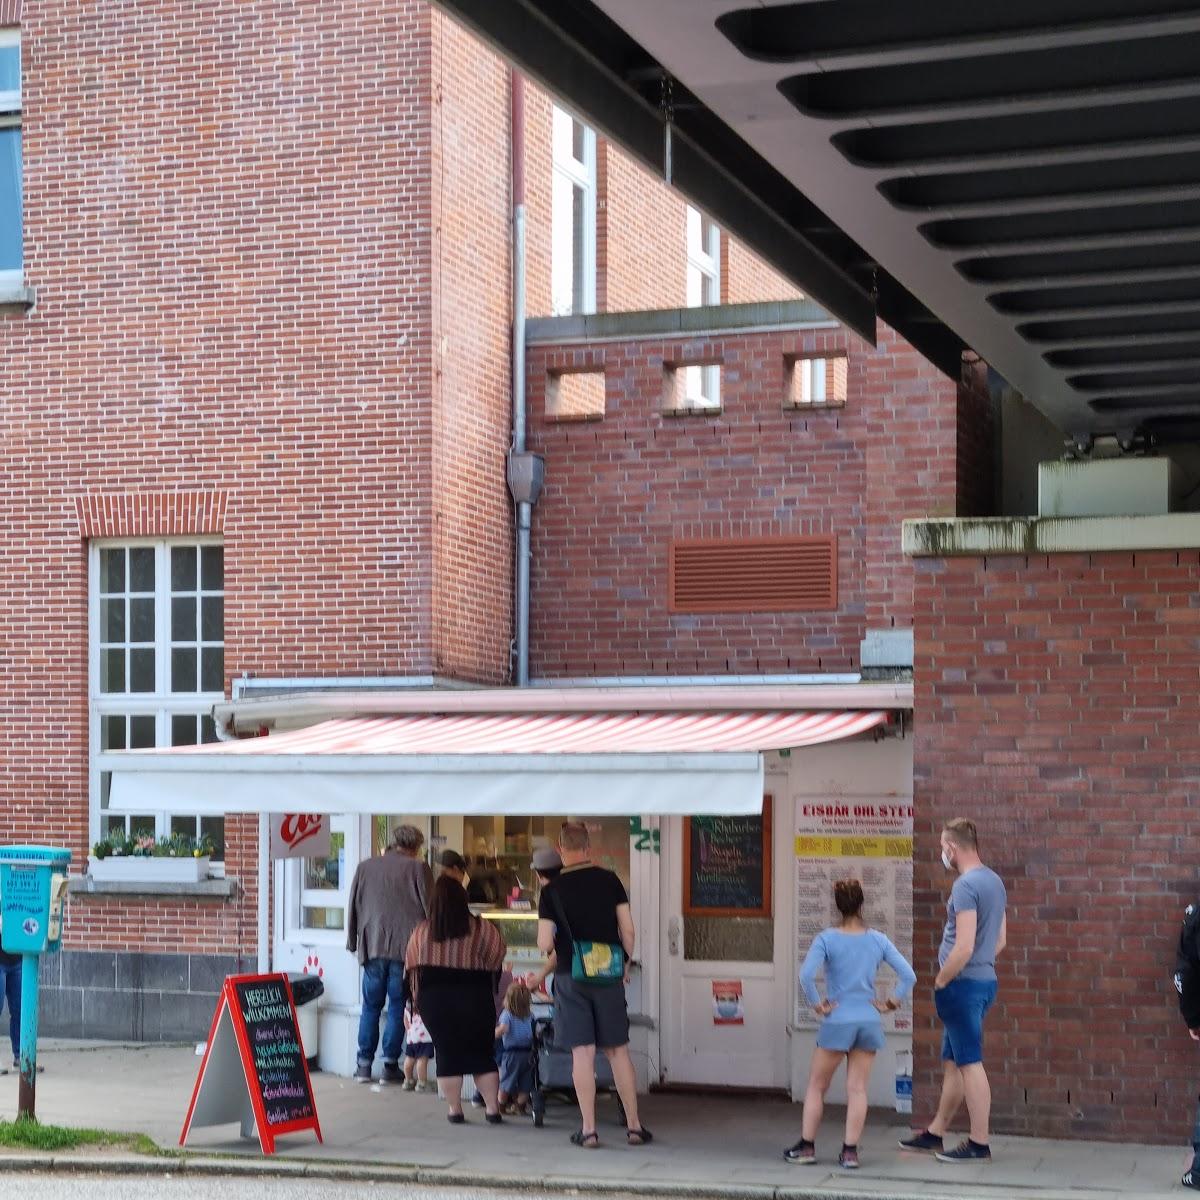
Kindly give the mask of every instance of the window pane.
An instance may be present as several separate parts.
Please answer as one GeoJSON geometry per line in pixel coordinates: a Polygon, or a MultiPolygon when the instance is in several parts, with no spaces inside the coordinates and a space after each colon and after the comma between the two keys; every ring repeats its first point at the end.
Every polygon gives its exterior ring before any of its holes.
{"type": "Polygon", "coordinates": [[[205,597],[201,600],[201,629],[200,636],[202,641],[223,641],[223,597],[219,596],[213,597],[205,597]]]}
{"type": "Polygon", "coordinates": [[[217,648],[204,648],[201,652],[201,690],[205,692],[223,692],[223,649],[217,648]]]}
{"type": "Polygon", "coordinates": [[[139,715],[130,717],[130,749],[146,749],[153,748],[156,744],[156,718],[152,715],[139,715]]]}
{"type": "Polygon", "coordinates": [[[173,714],[171,720],[171,746],[183,746],[196,744],[197,722],[196,716],[192,714],[173,714]]]}
{"type": "Polygon", "coordinates": [[[702,281],[702,303],[707,306],[710,306],[719,304],[719,296],[717,280],[713,275],[704,275],[702,281]]]}
{"type": "Polygon", "coordinates": [[[102,651],[100,656],[101,672],[100,687],[102,692],[109,693],[118,693],[126,691],[125,676],[125,651],[121,649],[102,651]]]}
{"type": "Polygon", "coordinates": [[[20,271],[23,263],[23,237],[21,131],[19,127],[0,127],[0,270],[20,271]]]}
{"type": "Polygon", "coordinates": [[[129,826],[130,836],[134,838],[145,836],[154,837],[156,830],[156,823],[153,815],[134,815],[129,817],[129,826]]]}
{"type": "Polygon", "coordinates": [[[577,120],[572,119],[572,157],[581,164],[586,163],[586,135],[585,126],[577,120]]]}
{"type": "Polygon", "coordinates": [[[215,847],[211,857],[215,861],[223,861],[225,857],[224,828],[224,818],[215,816],[200,817],[200,834],[211,839],[215,847]]]}
{"type": "Polygon", "coordinates": [[[586,192],[584,188],[576,185],[573,189],[572,200],[572,261],[572,313],[584,313],[585,251],[586,192]]]}
{"type": "Polygon", "coordinates": [[[170,832],[172,836],[183,836],[193,840],[197,835],[197,818],[193,816],[187,816],[173,815],[170,820],[170,832]]]}
{"type": "Polygon", "coordinates": [[[126,718],[122,715],[107,715],[101,718],[101,751],[118,751],[126,749],[126,718]]]}
{"type": "Polygon", "coordinates": [[[201,742],[204,744],[210,744],[218,741],[214,718],[209,714],[204,714],[201,718],[201,742]]]}
{"type": "Polygon", "coordinates": [[[124,599],[101,600],[100,609],[101,637],[102,642],[124,642],[126,637],[126,616],[124,599]]]}
{"type": "Polygon", "coordinates": [[[102,810],[107,809],[109,805],[111,788],[111,778],[112,772],[101,772],[100,781],[100,805],[102,810]]]}
{"type": "Polygon", "coordinates": [[[19,93],[21,88],[20,57],[20,45],[0,46],[0,92],[10,92],[19,93]]]}
{"type": "Polygon", "coordinates": [[[203,590],[210,591],[218,591],[224,589],[223,568],[223,548],[219,546],[206,546],[201,549],[201,585],[203,590]]]}
{"type": "Polygon", "coordinates": [[[173,641],[195,641],[197,637],[197,605],[194,597],[182,597],[176,596],[171,599],[171,637],[173,641]]]}
{"type": "Polygon", "coordinates": [[[155,653],[153,649],[135,649],[130,651],[130,680],[129,691],[138,693],[153,692],[155,688],[155,653]]]}
{"type": "Polygon", "coordinates": [[[153,598],[137,598],[129,600],[129,642],[151,643],[155,641],[155,618],[153,598]]]}
{"type": "Polygon", "coordinates": [[[129,550],[130,584],[129,591],[152,593],[155,588],[155,559],[153,547],[136,547],[129,550]]]}
{"type": "Polygon", "coordinates": [[[106,814],[101,817],[100,833],[103,840],[115,835],[124,835],[126,828],[124,815],[106,814]]]}
{"type": "Polygon", "coordinates": [[[301,924],[303,928],[315,930],[340,930],[344,928],[344,908],[316,908],[302,907],[301,924]]]}
{"type": "Polygon", "coordinates": [[[173,547],[171,551],[171,591],[195,591],[197,586],[197,565],[196,561],[197,551],[195,547],[173,547]]]}
{"type": "Polygon", "coordinates": [[[302,860],[302,885],[305,890],[325,890],[338,891],[341,880],[341,862],[344,855],[345,833],[334,831],[331,835],[331,852],[329,857],[302,860]]]}
{"type": "Polygon", "coordinates": [[[171,654],[171,692],[195,692],[197,688],[197,653],[195,649],[185,648],[173,648],[171,654]]]}
{"type": "Polygon", "coordinates": [[[100,551],[100,581],[101,591],[105,593],[121,593],[125,591],[125,550],[120,548],[105,548],[100,551]]]}

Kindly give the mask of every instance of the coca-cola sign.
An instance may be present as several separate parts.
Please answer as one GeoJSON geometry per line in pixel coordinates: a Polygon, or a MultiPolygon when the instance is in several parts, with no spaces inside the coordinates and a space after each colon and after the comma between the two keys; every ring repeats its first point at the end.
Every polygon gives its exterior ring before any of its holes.
{"type": "Polygon", "coordinates": [[[328,857],[331,851],[331,838],[330,819],[328,815],[303,814],[276,814],[271,817],[271,857],[275,859],[328,857]]]}

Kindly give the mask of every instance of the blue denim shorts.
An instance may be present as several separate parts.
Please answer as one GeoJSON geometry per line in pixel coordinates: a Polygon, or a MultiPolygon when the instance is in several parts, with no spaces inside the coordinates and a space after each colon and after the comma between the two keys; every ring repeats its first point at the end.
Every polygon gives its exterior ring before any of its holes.
{"type": "Polygon", "coordinates": [[[817,1033],[816,1042],[817,1047],[831,1052],[846,1053],[855,1050],[878,1052],[884,1048],[885,1040],[881,1023],[877,1021],[866,1021],[862,1022],[846,1021],[837,1023],[831,1022],[827,1019],[820,1026],[817,1033]]]}
{"type": "Polygon", "coordinates": [[[983,1019],[997,996],[997,980],[964,979],[960,976],[934,993],[936,1011],[944,1026],[941,1058],[952,1061],[960,1067],[982,1062],[983,1019]]]}

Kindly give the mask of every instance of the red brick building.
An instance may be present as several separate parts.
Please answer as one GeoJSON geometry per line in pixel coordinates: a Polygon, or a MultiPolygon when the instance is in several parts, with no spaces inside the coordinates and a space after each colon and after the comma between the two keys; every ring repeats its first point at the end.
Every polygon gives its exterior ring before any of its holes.
{"type": "MultiPolygon", "coordinates": [[[[234,697],[500,687],[513,681],[512,516],[504,469],[511,436],[512,164],[508,66],[423,1],[355,0],[283,10],[254,0],[200,15],[181,3],[106,11],[72,0],[17,6],[0,4],[0,213],[9,233],[0,267],[4,485],[0,507],[10,544],[0,609],[10,666],[0,776],[0,840],[68,844],[81,872],[91,845],[108,834],[208,835],[217,843],[215,877],[172,887],[78,879],[64,952],[48,964],[44,1022],[52,1032],[153,1039],[202,1034],[223,974],[252,965],[258,940],[255,819],[111,808],[111,772],[128,750],[214,740],[213,704],[234,697]]],[[[527,205],[529,447],[545,459],[546,486],[534,513],[531,666],[540,686],[611,679],[742,680],[812,690],[861,683],[864,640],[913,626],[915,574],[898,541],[903,517],[986,512],[991,497],[990,408],[979,379],[948,380],[885,328],[874,348],[849,333],[629,158],[527,84],[523,152],[527,205]]],[[[829,794],[909,803],[911,740],[897,738],[818,751],[806,771],[772,759],[777,893],[771,928],[760,924],[763,1021],[782,1031],[793,1001],[794,835],[803,805],[829,794]]],[[[329,1011],[352,1023],[358,975],[341,947],[342,896],[356,858],[379,847],[386,822],[335,814],[340,848],[328,861],[275,869],[274,954],[280,965],[329,967],[329,1011]]],[[[660,850],[658,823],[615,834],[653,907],[646,943],[668,959],[683,825],[662,822],[662,873],[636,855],[660,850]]],[[[646,986],[645,1004],[669,1009],[668,967],[646,986]]],[[[791,1088],[802,1063],[791,1050],[770,1084],[791,1088]]],[[[701,1078],[715,1066],[698,1060],[660,1073],[701,1078]]],[[[874,667],[905,668],[904,652],[874,667]]]]}

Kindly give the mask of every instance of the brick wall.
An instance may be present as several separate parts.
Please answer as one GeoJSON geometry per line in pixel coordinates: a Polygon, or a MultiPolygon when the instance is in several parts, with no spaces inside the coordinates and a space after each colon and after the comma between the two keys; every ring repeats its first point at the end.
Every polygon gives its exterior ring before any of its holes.
{"type": "Polygon", "coordinates": [[[634,339],[597,345],[532,347],[529,374],[532,443],[546,458],[546,489],[534,515],[533,672],[543,675],[846,671],[855,670],[864,629],[912,622],[912,567],[900,554],[899,527],[902,516],[956,511],[956,388],[887,329],[876,350],[837,328],[819,331],[735,334],[693,341],[634,339]],[[666,601],[669,542],[677,537],[831,534],[839,538],[839,607],[835,613],[671,614],[666,601]],[[844,408],[785,410],[785,358],[797,354],[848,354],[848,400],[844,408]],[[690,356],[722,358],[722,413],[671,417],[661,412],[665,363],[690,356]],[[585,424],[545,419],[547,372],[604,368],[607,385],[605,417],[585,424]]]}
{"type": "Polygon", "coordinates": [[[721,294],[723,303],[733,304],[802,298],[803,293],[784,276],[735,239],[723,234],[721,242],[721,294]]]}
{"type": "MultiPolygon", "coordinates": [[[[1004,876],[1009,892],[1009,948],[1001,958],[999,1002],[988,1020],[987,1051],[996,1130],[1024,1134],[1183,1142],[1191,1123],[1197,1089],[1194,1056],[1179,1016],[1170,977],[1181,910],[1200,893],[1195,866],[1194,815],[1200,716],[1196,679],[1200,661],[1200,554],[1193,551],[917,561],[916,565],[915,948],[917,967],[928,985],[950,882],[937,859],[940,824],[954,815],[970,815],[979,825],[984,859],[1004,876]]],[[[929,987],[917,990],[915,1118],[924,1120],[936,1106],[938,1036],[929,987]]]]}

